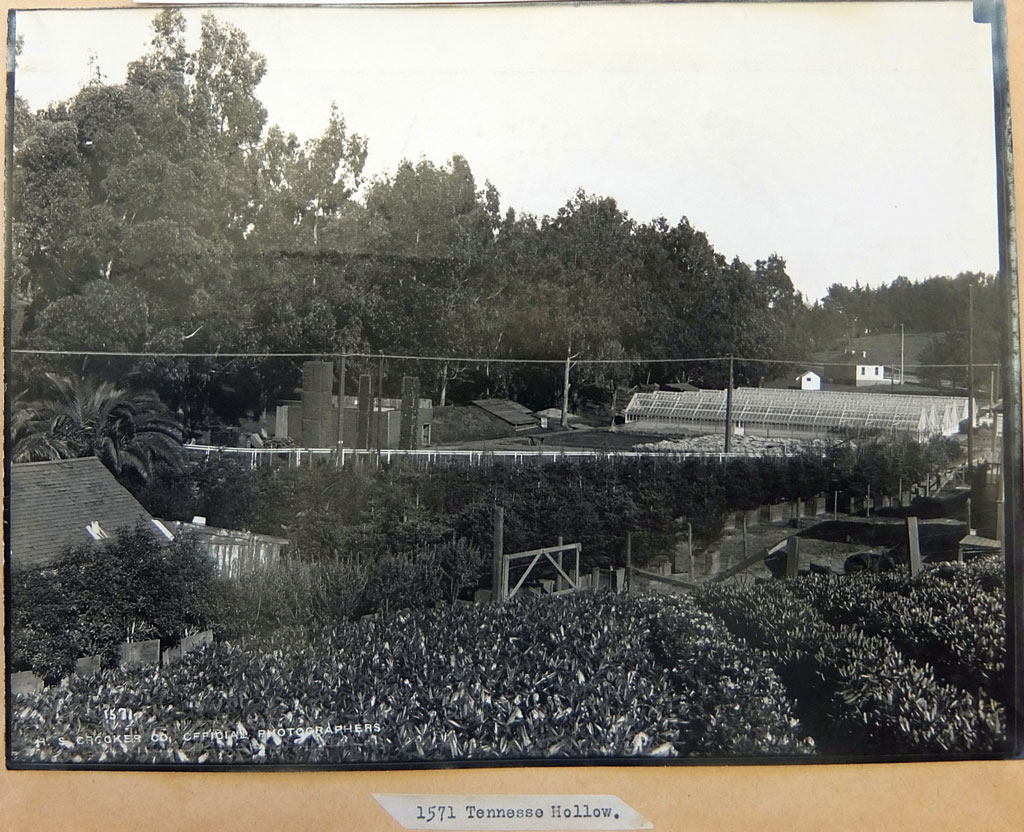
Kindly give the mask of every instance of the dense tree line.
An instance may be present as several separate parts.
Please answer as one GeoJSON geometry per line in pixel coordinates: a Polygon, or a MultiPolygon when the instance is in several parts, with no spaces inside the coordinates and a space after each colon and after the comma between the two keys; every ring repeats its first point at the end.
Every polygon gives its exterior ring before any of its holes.
{"type": "MultiPolygon", "coordinates": [[[[684,372],[709,385],[725,380],[721,364],[645,365],[644,359],[691,358],[732,352],[771,359],[793,357],[792,322],[802,304],[778,255],[753,264],[726,260],[689,221],[637,223],[613,199],[579,191],[555,215],[540,218],[502,207],[496,187],[477,183],[467,160],[404,162],[395,172],[367,182],[362,174],[368,146],[335,109],[321,137],[304,143],[268,121],[255,90],[267,67],[240,30],[206,15],[197,49],[187,48],[184,17],[174,10],[156,17],[150,51],[129,66],[124,84],[107,84],[99,76],[70,99],[35,113],[19,100],[15,129],[13,289],[16,345],[41,349],[156,352],[377,352],[499,359],[562,359],[576,355],[623,361],[595,368],[580,364],[573,372],[573,396],[587,385],[677,378],[684,372]]],[[[300,362],[240,359],[17,357],[14,381],[27,386],[43,369],[154,389],[191,429],[260,409],[295,390],[300,362]]],[[[456,360],[426,364],[388,363],[385,388],[392,393],[402,373],[415,372],[436,402],[481,395],[510,395],[539,407],[554,404],[561,395],[561,369],[456,360]]],[[[739,383],[756,383],[771,372],[764,363],[737,366],[739,383]]],[[[353,360],[352,375],[365,368],[353,360]]]]}
{"type": "Polygon", "coordinates": [[[1001,301],[998,285],[993,277],[978,273],[966,272],[954,277],[934,277],[918,282],[913,282],[902,276],[873,288],[858,282],[852,287],[835,284],[830,286],[826,296],[817,307],[819,316],[831,322],[832,327],[845,325],[854,329],[854,335],[890,332],[903,324],[907,333],[929,333],[941,331],[966,331],[968,324],[968,287],[973,285],[976,326],[998,326],[1001,301]]]}
{"type": "MultiPolygon", "coordinates": [[[[702,386],[725,386],[726,362],[693,360],[731,354],[759,359],[735,364],[735,383],[754,386],[783,372],[782,360],[801,360],[852,333],[906,324],[909,332],[945,331],[932,350],[935,363],[962,363],[966,283],[975,283],[977,320],[998,322],[1000,306],[994,282],[977,274],[912,283],[903,277],[874,289],[833,285],[824,301],[809,307],[792,285],[783,258],[773,253],[752,264],[725,258],[686,218],[640,223],[620,209],[613,198],[578,190],[554,216],[536,217],[502,205],[495,185],[477,182],[467,160],[403,162],[394,172],[368,181],[363,173],[368,145],[334,108],[322,135],[305,143],[268,120],[256,90],[268,67],[240,30],[206,14],[196,49],[187,46],[184,16],[172,9],[156,16],[150,50],[127,68],[125,83],[107,84],[99,74],[70,99],[34,113],[23,99],[16,101],[13,217],[12,332],[14,347],[92,351],[218,354],[216,358],[15,355],[10,370],[14,392],[38,399],[44,370],[155,392],[190,431],[259,411],[294,393],[302,360],[225,357],[224,353],[377,353],[452,356],[452,361],[387,361],[384,392],[395,396],[403,373],[420,376],[425,394],[442,404],[483,396],[508,396],[539,409],[562,399],[562,366],[502,363],[509,360],[599,358],[617,363],[572,365],[571,402],[625,384],[688,379],[702,386]]],[[[355,358],[347,363],[350,381],[377,362],[355,358]]],[[[991,353],[994,336],[977,339],[979,361],[991,353]]]]}

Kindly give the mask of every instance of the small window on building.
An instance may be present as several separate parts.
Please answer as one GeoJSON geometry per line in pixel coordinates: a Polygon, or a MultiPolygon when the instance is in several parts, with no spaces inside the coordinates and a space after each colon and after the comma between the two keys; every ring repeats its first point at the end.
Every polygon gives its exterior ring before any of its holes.
{"type": "Polygon", "coordinates": [[[879,375],[879,367],[876,366],[874,369],[874,375],[877,376],[879,375]]]}
{"type": "Polygon", "coordinates": [[[860,370],[860,374],[863,375],[861,376],[866,375],[866,367],[861,367],[860,370]]]}

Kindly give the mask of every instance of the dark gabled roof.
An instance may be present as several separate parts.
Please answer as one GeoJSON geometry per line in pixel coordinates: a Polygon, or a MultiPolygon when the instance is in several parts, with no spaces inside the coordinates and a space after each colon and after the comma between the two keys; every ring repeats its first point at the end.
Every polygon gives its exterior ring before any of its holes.
{"type": "Polygon", "coordinates": [[[9,561],[13,567],[40,567],[52,562],[66,546],[81,544],[94,540],[85,529],[95,520],[112,539],[120,528],[136,526],[139,521],[150,523],[151,517],[129,492],[119,484],[111,472],[95,456],[74,459],[11,465],[10,502],[9,561]]]}
{"type": "Polygon", "coordinates": [[[482,409],[486,412],[516,427],[525,427],[537,425],[539,420],[524,406],[514,401],[494,399],[472,400],[472,404],[482,409]]]}

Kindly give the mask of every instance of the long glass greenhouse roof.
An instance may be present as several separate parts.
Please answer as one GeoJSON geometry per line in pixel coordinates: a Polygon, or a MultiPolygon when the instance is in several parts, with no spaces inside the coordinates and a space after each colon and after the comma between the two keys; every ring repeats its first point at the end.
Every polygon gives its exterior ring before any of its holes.
{"type": "MultiPolygon", "coordinates": [[[[825,433],[834,428],[905,430],[922,435],[952,434],[957,432],[966,402],[947,397],[936,397],[847,392],[737,388],[733,395],[733,422],[739,424],[760,424],[825,433]]],[[[725,423],[726,390],[703,390],[694,392],[661,391],[635,394],[625,410],[626,421],[659,421],[671,423],[725,423]]]]}

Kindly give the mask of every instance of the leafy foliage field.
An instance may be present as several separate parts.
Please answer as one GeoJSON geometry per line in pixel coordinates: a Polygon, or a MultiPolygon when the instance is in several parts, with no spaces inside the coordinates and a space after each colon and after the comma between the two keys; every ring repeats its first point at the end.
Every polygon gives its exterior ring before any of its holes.
{"type": "Polygon", "coordinates": [[[530,599],[503,605],[461,605],[425,612],[404,612],[387,619],[371,617],[322,637],[304,641],[287,632],[253,650],[220,644],[166,669],[109,670],[96,679],[80,679],[12,703],[11,754],[20,762],[283,763],[661,756],[724,754],[796,754],[811,751],[812,743],[802,736],[781,683],[759,655],[732,640],[719,622],[686,599],[629,598],[585,593],[566,598],[530,599]]]}
{"type": "Polygon", "coordinates": [[[804,704],[803,713],[822,729],[817,738],[835,753],[897,754],[990,751],[1004,747],[1006,736],[1005,591],[1001,560],[991,559],[970,564],[943,564],[912,579],[894,574],[839,576],[812,575],[795,581],[766,583],[746,588],[719,586],[703,589],[698,603],[724,621],[732,634],[766,651],[770,663],[785,681],[790,694],[804,704]]]}
{"type": "Polygon", "coordinates": [[[719,585],[685,598],[583,593],[555,598],[523,598],[504,605],[454,605],[370,616],[315,636],[306,629],[285,630],[244,647],[220,643],[165,669],[109,670],[11,702],[10,758],[17,763],[345,763],[548,758],[801,756],[817,752],[856,755],[984,753],[1005,748],[1003,589],[999,562],[932,569],[914,580],[892,576],[812,577],[753,585],[719,585]]]}

